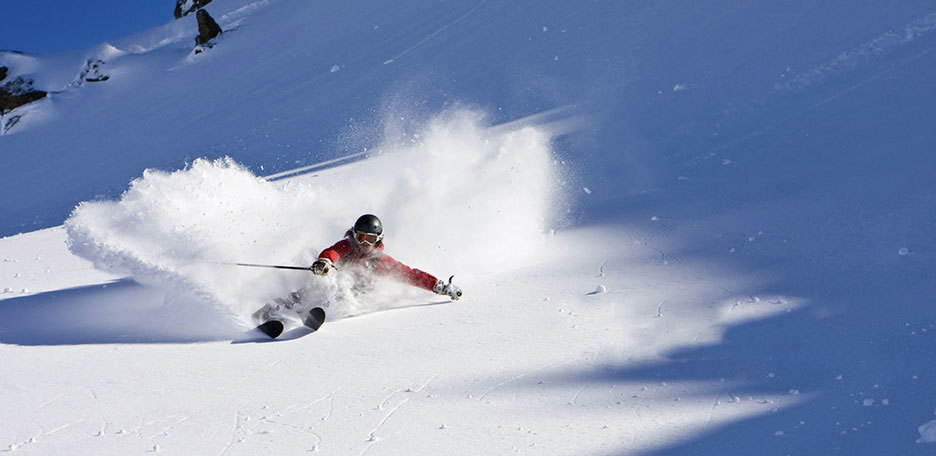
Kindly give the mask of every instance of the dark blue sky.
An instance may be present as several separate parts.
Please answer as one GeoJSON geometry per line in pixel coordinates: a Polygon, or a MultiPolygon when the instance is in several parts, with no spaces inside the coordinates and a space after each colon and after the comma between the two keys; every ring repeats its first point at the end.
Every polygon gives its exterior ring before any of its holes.
{"type": "Polygon", "coordinates": [[[13,50],[35,54],[85,48],[141,31],[172,21],[175,0],[45,0],[41,1],[5,1],[0,16],[0,50],[13,50]]]}

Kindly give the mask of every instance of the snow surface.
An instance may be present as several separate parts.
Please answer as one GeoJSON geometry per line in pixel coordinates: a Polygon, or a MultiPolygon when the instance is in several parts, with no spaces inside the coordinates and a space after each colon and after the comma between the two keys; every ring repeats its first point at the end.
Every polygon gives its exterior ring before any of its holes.
{"type": "Polygon", "coordinates": [[[225,30],[213,48],[196,54],[192,16],[90,49],[38,56],[0,52],[0,64],[34,80],[51,97],[0,118],[22,117],[0,137],[0,307],[0,450],[22,454],[640,454],[933,454],[936,296],[936,132],[936,10],[931,2],[754,2],[716,7],[692,2],[498,2],[378,4],[217,0],[207,8],[225,30]],[[365,211],[385,219],[389,255],[463,286],[465,297],[456,302],[387,282],[369,297],[335,303],[322,330],[309,336],[299,328],[270,343],[248,328],[248,315],[269,299],[306,286],[316,298],[348,295],[344,270],[323,279],[300,272],[230,266],[230,262],[306,265],[365,211]],[[89,59],[104,60],[105,83],[76,80],[89,59]]]}

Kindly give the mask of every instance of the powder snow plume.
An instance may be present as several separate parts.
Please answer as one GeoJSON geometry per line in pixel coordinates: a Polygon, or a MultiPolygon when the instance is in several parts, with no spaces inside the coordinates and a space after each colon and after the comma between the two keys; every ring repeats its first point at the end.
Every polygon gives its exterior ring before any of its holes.
{"type": "MultiPolygon", "coordinates": [[[[403,145],[386,143],[365,160],[310,175],[272,182],[256,176],[230,158],[211,161],[200,158],[183,170],[172,172],[146,170],[117,201],[81,202],[65,223],[72,252],[93,262],[98,269],[131,276],[135,281],[167,290],[167,302],[210,304],[235,321],[246,323],[248,315],[269,300],[301,288],[311,290],[303,300],[320,301],[348,295],[351,276],[340,272],[322,278],[308,273],[225,265],[239,262],[309,266],[321,250],[339,240],[360,214],[375,213],[384,221],[386,253],[403,262],[443,278],[454,273],[468,295],[479,274],[493,273],[534,261],[560,206],[557,197],[560,178],[550,147],[550,133],[530,125],[507,131],[486,128],[481,113],[462,110],[438,115],[403,145]]],[[[375,310],[405,299],[434,299],[420,291],[388,285],[379,300],[369,295],[366,305],[351,298],[329,312],[336,317],[375,310]]]]}

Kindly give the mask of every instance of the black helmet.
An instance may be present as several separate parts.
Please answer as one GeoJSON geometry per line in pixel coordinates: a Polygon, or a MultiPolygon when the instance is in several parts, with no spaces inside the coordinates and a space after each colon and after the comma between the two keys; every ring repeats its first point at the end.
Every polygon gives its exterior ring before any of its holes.
{"type": "Polygon", "coordinates": [[[382,242],[383,233],[382,224],[378,217],[370,214],[366,214],[359,217],[352,228],[347,235],[356,241],[357,245],[368,251],[372,248],[379,247],[382,242]]]}
{"type": "Polygon", "coordinates": [[[371,214],[365,214],[358,218],[353,227],[353,231],[357,233],[366,233],[370,234],[381,235],[383,231],[382,224],[379,218],[371,214]]]}

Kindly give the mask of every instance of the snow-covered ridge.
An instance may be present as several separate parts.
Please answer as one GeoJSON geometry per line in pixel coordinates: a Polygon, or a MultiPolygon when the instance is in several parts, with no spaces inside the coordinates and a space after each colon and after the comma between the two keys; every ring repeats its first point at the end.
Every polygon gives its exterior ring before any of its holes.
{"type": "MultiPolygon", "coordinates": [[[[53,94],[84,86],[84,81],[95,82],[104,82],[110,79],[112,73],[126,72],[122,60],[125,55],[140,56],[170,46],[194,47],[192,41],[198,31],[192,15],[168,23],[162,26],[109,42],[102,43],[87,50],[79,50],[39,56],[32,56],[20,53],[0,51],[0,66],[9,67],[8,79],[22,77],[34,84],[35,88],[53,94]]],[[[246,17],[269,4],[271,0],[230,2],[212,5],[212,9],[219,9],[222,13],[218,21],[224,29],[236,29],[246,17]]],[[[55,106],[49,99],[37,101],[42,107],[26,106],[9,115],[18,117],[16,124],[0,130],[0,134],[11,134],[42,124],[42,119],[53,118],[55,106]],[[35,112],[41,112],[45,115],[37,116],[35,112]],[[30,115],[38,118],[29,119],[30,115]]],[[[177,66],[177,62],[163,69],[167,70],[177,66]]],[[[190,56],[180,61],[191,62],[190,56]]]]}

